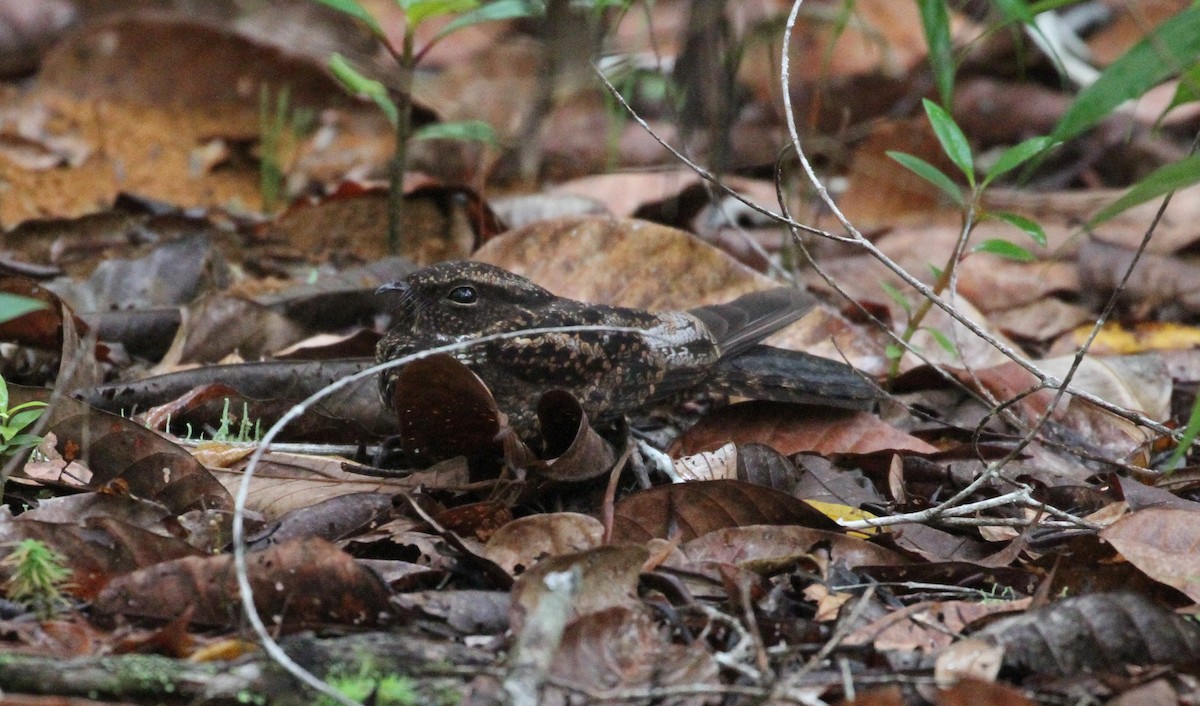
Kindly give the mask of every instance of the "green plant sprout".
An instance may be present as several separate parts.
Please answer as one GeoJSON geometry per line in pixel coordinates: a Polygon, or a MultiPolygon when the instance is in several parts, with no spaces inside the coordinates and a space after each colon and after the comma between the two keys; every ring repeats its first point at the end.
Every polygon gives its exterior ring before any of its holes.
{"type": "MultiPolygon", "coordinates": [[[[219,442],[248,443],[260,439],[262,435],[261,420],[250,422],[248,404],[243,401],[243,409],[236,434],[231,432],[233,417],[230,413],[230,399],[225,397],[220,426],[213,432],[212,440],[219,442]]],[[[188,433],[190,439],[191,429],[188,424],[188,433]]]]}
{"type": "Polygon", "coordinates": [[[34,539],[25,539],[15,544],[12,551],[0,562],[12,572],[5,585],[7,598],[30,609],[42,620],[48,619],[68,604],[62,592],[70,577],[71,571],[65,567],[65,558],[41,541],[34,539]]]}
{"type": "Polygon", "coordinates": [[[390,253],[397,254],[400,248],[403,207],[403,177],[407,161],[409,140],[439,138],[479,141],[496,145],[496,136],[490,125],[481,121],[463,121],[434,124],[413,132],[411,93],[415,68],[432,47],[454,32],[471,25],[490,21],[531,16],[536,6],[527,0],[496,0],[484,3],[479,0],[394,0],[405,13],[404,37],[399,48],[393,45],[377,19],[356,0],[316,0],[359,21],[367,27],[394,59],[398,68],[399,90],[394,99],[382,82],[364,76],[340,54],[334,52],[329,63],[331,71],[349,91],[371,98],[385,115],[395,131],[396,150],[389,165],[389,207],[387,241],[390,253]],[[424,21],[451,15],[457,16],[420,50],[415,49],[415,32],[424,21]]]}
{"type": "Polygon", "coordinates": [[[0,459],[7,459],[24,449],[36,446],[42,441],[42,437],[36,435],[21,433],[35,423],[43,413],[46,403],[39,401],[31,401],[11,407],[7,382],[0,375],[0,459]]]}
{"type": "Polygon", "coordinates": [[[263,84],[260,90],[259,104],[260,146],[260,191],[262,199],[262,209],[264,213],[273,213],[278,209],[285,195],[286,172],[283,162],[284,152],[303,135],[311,131],[315,116],[312,110],[307,108],[292,109],[290,105],[290,87],[285,86],[277,92],[272,100],[270,86],[263,84]]]}
{"type": "MultiPolygon", "coordinates": [[[[413,706],[421,701],[414,680],[405,676],[392,674],[382,675],[367,663],[363,663],[356,674],[333,674],[328,677],[329,684],[346,696],[360,702],[369,702],[380,706],[413,706]]],[[[328,697],[322,697],[317,704],[332,704],[333,700],[328,697]]]]}
{"type": "MultiPolygon", "coordinates": [[[[933,292],[940,294],[949,286],[958,263],[970,253],[987,253],[1022,262],[1035,261],[1034,256],[1022,246],[1005,239],[987,239],[967,249],[971,233],[980,222],[994,217],[1019,229],[1040,246],[1046,246],[1046,235],[1039,224],[1017,214],[1002,211],[990,212],[983,207],[982,198],[985,189],[997,178],[1014,170],[1050,149],[1055,144],[1050,137],[1041,136],[1028,139],[1005,150],[985,172],[982,178],[977,177],[975,162],[967,138],[946,110],[927,98],[923,102],[928,120],[943,151],[965,177],[969,191],[965,193],[955,181],[929,162],[908,153],[889,151],[887,155],[907,169],[934,185],[960,207],[962,216],[962,233],[958,245],[942,268],[933,267],[935,279],[933,292]]],[[[914,310],[899,291],[885,286],[885,293],[900,304],[909,318],[900,339],[907,344],[917,331],[924,329],[944,348],[953,353],[954,347],[944,333],[923,327],[922,323],[932,307],[932,302],[926,299],[914,310]]],[[[886,352],[890,360],[889,378],[898,375],[900,362],[904,349],[901,345],[891,345],[886,352]]]]}

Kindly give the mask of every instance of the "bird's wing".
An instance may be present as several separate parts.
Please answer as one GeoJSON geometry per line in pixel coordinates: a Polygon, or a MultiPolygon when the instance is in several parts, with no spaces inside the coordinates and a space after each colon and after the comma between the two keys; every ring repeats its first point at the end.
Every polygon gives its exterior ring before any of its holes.
{"type": "Polygon", "coordinates": [[[697,308],[688,312],[704,323],[716,340],[723,358],[736,355],[778,330],[802,317],[814,307],[816,299],[805,290],[794,287],[783,287],[746,294],[728,303],[697,308]]]}

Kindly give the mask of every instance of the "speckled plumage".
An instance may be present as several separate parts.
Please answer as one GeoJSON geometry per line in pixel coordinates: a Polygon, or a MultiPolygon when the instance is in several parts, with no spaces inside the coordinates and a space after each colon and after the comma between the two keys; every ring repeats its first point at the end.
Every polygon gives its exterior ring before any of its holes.
{"type": "MultiPolygon", "coordinates": [[[[475,345],[453,354],[482,378],[516,431],[524,437],[535,432],[537,402],[543,392],[556,388],[569,391],[580,401],[591,420],[603,419],[635,409],[664,396],[704,383],[720,359],[747,349],[766,336],[800,317],[812,306],[812,299],[801,290],[784,288],[746,295],[730,303],[688,311],[652,312],[584,303],[556,296],[523,277],[484,263],[457,261],[430,266],[379,290],[397,298],[390,308],[393,324],[377,346],[377,360],[385,361],[430,348],[495,333],[558,326],[595,325],[643,329],[646,333],[620,331],[553,333],[514,337],[475,345]]],[[[385,403],[390,404],[396,368],[380,376],[380,389],[385,403]]]]}

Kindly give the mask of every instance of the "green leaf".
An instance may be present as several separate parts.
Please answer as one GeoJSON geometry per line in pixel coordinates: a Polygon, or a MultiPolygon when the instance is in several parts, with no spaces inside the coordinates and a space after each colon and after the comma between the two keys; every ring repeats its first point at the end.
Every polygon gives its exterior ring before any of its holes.
{"type": "Polygon", "coordinates": [[[1024,0],[992,0],[992,4],[1001,12],[1007,22],[1017,22],[1023,24],[1032,24],[1034,21],[1034,15],[1026,4],[1024,0]]]}
{"type": "Polygon", "coordinates": [[[1200,100],[1200,64],[1195,64],[1181,75],[1174,95],[1170,103],[1163,112],[1164,116],[1177,106],[1200,100]]]}
{"type": "Polygon", "coordinates": [[[985,187],[994,179],[1020,166],[1055,143],[1049,137],[1041,136],[1028,139],[1005,150],[988,170],[982,183],[985,187]]]}
{"type": "Polygon", "coordinates": [[[387,39],[384,31],[375,18],[361,5],[355,0],[317,0],[323,4],[350,16],[364,23],[370,29],[374,36],[380,39],[387,39]]]}
{"type": "Polygon", "coordinates": [[[11,416],[7,426],[19,432],[35,422],[43,413],[43,409],[30,409],[11,416]]]}
{"type": "Polygon", "coordinates": [[[1099,224],[1136,205],[1178,189],[1200,182],[1200,154],[1195,154],[1173,163],[1168,164],[1150,173],[1114,202],[1102,209],[1087,222],[1089,227],[1099,224]]]}
{"type": "Polygon", "coordinates": [[[28,434],[19,434],[6,441],[10,451],[25,447],[36,446],[41,443],[44,437],[28,434]]]}
{"type": "Polygon", "coordinates": [[[432,139],[451,139],[465,141],[478,141],[493,146],[498,144],[497,137],[491,125],[483,121],[475,120],[438,123],[425,126],[413,133],[413,140],[432,139]]]}
{"type": "Polygon", "coordinates": [[[398,4],[404,9],[406,20],[410,28],[415,28],[423,22],[428,19],[449,14],[456,14],[476,9],[479,5],[479,0],[398,0],[398,4]]]}
{"type": "Polygon", "coordinates": [[[928,327],[922,327],[922,330],[926,331],[935,341],[939,346],[952,355],[957,355],[957,352],[953,344],[947,336],[939,330],[928,327]]]}
{"type": "Polygon", "coordinates": [[[931,125],[944,151],[951,160],[963,172],[972,188],[975,183],[975,179],[972,154],[969,142],[964,134],[947,111],[935,103],[927,99],[923,99],[924,107],[931,125]]]}
{"type": "Polygon", "coordinates": [[[961,206],[963,202],[963,195],[958,185],[942,172],[931,164],[920,158],[910,154],[896,151],[889,151],[885,153],[906,168],[937,187],[951,197],[955,203],[961,206]]]}
{"type": "Polygon", "coordinates": [[[1001,239],[989,239],[979,243],[970,249],[972,253],[986,253],[995,255],[1019,262],[1032,262],[1036,260],[1035,256],[1026,249],[1009,241],[1001,239]]]}
{"type": "Polygon", "coordinates": [[[542,14],[541,8],[528,0],[498,0],[494,2],[489,2],[457,18],[448,24],[438,33],[438,37],[442,37],[465,27],[486,22],[530,17],[542,14]]]}
{"type": "Polygon", "coordinates": [[[9,401],[9,392],[7,383],[1,375],[0,378],[0,417],[7,418],[9,401]]]}
{"type": "Polygon", "coordinates": [[[8,293],[0,292],[0,323],[4,323],[38,310],[47,308],[46,303],[31,298],[8,293]]]}
{"type": "Polygon", "coordinates": [[[893,343],[885,345],[885,356],[890,361],[895,361],[902,357],[904,350],[900,345],[893,343]]]}
{"type": "Polygon", "coordinates": [[[1044,246],[1047,244],[1047,238],[1043,228],[1037,222],[1014,213],[1008,212],[994,212],[991,215],[1015,227],[1024,232],[1039,245],[1044,246]]]}
{"type": "Polygon", "coordinates": [[[948,105],[952,103],[953,92],[956,68],[952,50],[949,16],[945,0],[917,0],[920,16],[929,51],[929,59],[941,99],[948,105]]]}
{"type": "Polygon", "coordinates": [[[1191,66],[1200,56],[1200,5],[1194,4],[1160,25],[1148,36],[1136,44],[1109,66],[1093,84],[1082,91],[1062,117],[1052,133],[1055,140],[1063,141],[1078,135],[1109,115],[1114,109],[1125,101],[1141,95],[1167,78],[1178,73],[1182,67],[1191,66]]]}
{"type": "Polygon", "coordinates": [[[384,113],[393,127],[399,125],[399,116],[397,107],[390,97],[385,86],[381,82],[367,77],[358,72],[343,56],[335,52],[330,56],[329,65],[336,78],[350,91],[356,94],[365,95],[376,103],[384,113]]]}
{"type": "Polygon", "coordinates": [[[887,282],[880,280],[880,286],[889,297],[910,316],[912,315],[911,304],[901,291],[887,282]]]}
{"type": "Polygon", "coordinates": [[[1200,432],[1200,396],[1196,396],[1184,433],[1177,446],[1162,467],[1165,475],[1169,475],[1176,470],[1183,457],[1190,449],[1200,432]]]}

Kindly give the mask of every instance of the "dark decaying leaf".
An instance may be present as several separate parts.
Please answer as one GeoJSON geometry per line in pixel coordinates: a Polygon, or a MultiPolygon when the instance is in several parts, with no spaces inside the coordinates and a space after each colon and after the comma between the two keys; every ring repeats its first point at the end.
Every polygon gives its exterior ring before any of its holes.
{"type": "Polygon", "coordinates": [[[180,332],[182,339],[178,363],[217,363],[233,353],[248,361],[267,358],[276,352],[300,340],[310,333],[307,329],[272,309],[243,298],[219,293],[209,293],[200,297],[188,306],[184,329],[180,332]]]}
{"type": "Polygon", "coordinates": [[[300,538],[317,537],[331,541],[336,541],[352,536],[365,529],[381,524],[391,517],[393,509],[392,496],[384,493],[372,493],[367,492],[342,495],[286,513],[258,536],[248,540],[248,546],[254,550],[300,538]]]}
{"type": "MultiPolygon", "coordinates": [[[[305,538],[249,555],[248,568],[256,606],[266,622],[288,631],[324,625],[373,626],[388,622],[393,611],[388,606],[389,591],[379,578],[326,540],[305,538]]],[[[170,620],[193,607],[192,624],[229,626],[241,623],[239,602],[231,554],[212,557],[192,557],[163,563],[114,579],[97,597],[92,607],[101,614],[170,620]]]]}
{"type": "Polygon", "coordinates": [[[396,378],[391,402],[397,415],[401,449],[412,463],[422,467],[457,456],[472,456],[498,453],[502,417],[490,392],[475,373],[447,353],[419,359],[403,366],[396,378]]]}
{"type": "MultiPolygon", "coordinates": [[[[80,393],[81,398],[94,407],[108,411],[139,412],[181,397],[197,387],[216,383],[227,385],[241,394],[242,398],[231,398],[230,409],[240,414],[243,400],[249,404],[249,416],[266,428],[294,405],[323,387],[373,365],[372,361],[359,359],[332,361],[279,361],[202,367],[125,383],[117,383],[95,387],[80,393]]],[[[315,438],[327,443],[356,443],[364,437],[383,436],[394,432],[394,422],[379,400],[376,380],[368,377],[322,400],[283,431],[280,440],[315,438]]],[[[187,418],[197,428],[207,425],[218,428],[224,405],[222,400],[214,400],[207,406],[187,418]]],[[[175,421],[185,421],[180,415],[175,421]]]]}
{"type": "Polygon", "coordinates": [[[448,625],[461,633],[472,635],[501,633],[507,630],[511,598],[508,591],[456,590],[443,589],[441,590],[396,594],[391,602],[402,610],[445,621],[448,625]]]}
{"type": "Polygon", "coordinates": [[[100,262],[85,282],[61,278],[47,285],[79,311],[100,311],[117,308],[150,308],[176,306],[190,302],[203,292],[221,288],[229,281],[228,266],[209,233],[214,226],[207,221],[196,220],[192,227],[199,231],[159,245],[143,256],[133,259],[110,258],[100,262]]]}
{"type": "Polygon", "coordinates": [[[732,405],[708,415],[683,435],[673,451],[683,456],[717,448],[726,443],[763,443],[786,455],[802,452],[827,454],[887,450],[929,453],[936,451],[934,447],[885,423],[872,414],[801,405],[754,401],[732,405]]]}
{"type": "MultiPolygon", "coordinates": [[[[44,431],[55,435],[57,450],[67,462],[79,460],[92,474],[88,487],[99,490],[109,488],[158,502],[178,515],[193,509],[232,509],[232,498],[222,485],[191,454],[157,433],[131,420],[92,408],[76,400],[60,397],[48,409],[48,421],[44,431]]],[[[49,399],[48,390],[13,389],[12,400],[49,399]]]]}
{"type": "Polygon", "coordinates": [[[1026,673],[1072,676],[1085,671],[1121,672],[1125,665],[1177,665],[1196,661],[1200,656],[1200,626],[1187,618],[1164,609],[1140,595],[1122,592],[1094,594],[1068,598],[1038,609],[998,620],[974,634],[1005,647],[1004,667],[1026,673]]]}
{"type": "MultiPolygon", "coordinates": [[[[5,518],[0,520],[0,551],[6,554],[18,542],[24,539],[37,539],[65,558],[64,565],[73,572],[66,592],[89,601],[113,579],[148,566],[185,557],[202,555],[201,551],[177,539],[163,536],[108,518],[94,517],[81,522],[59,523],[5,518]]],[[[6,576],[8,569],[0,568],[6,576]]]]}
{"type": "Polygon", "coordinates": [[[541,431],[545,443],[547,460],[543,463],[535,463],[532,468],[542,476],[559,481],[582,481],[597,477],[611,470],[617,458],[617,450],[592,428],[585,412],[577,399],[565,390],[550,390],[541,396],[538,405],[538,414],[541,431]]]}
{"type": "Polygon", "coordinates": [[[675,538],[686,542],[722,528],[764,524],[797,525],[837,532],[840,528],[835,522],[799,499],[777,490],[738,481],[719,480],[660,486],[630,495],[616,505],[612,537],[613,543],[639,543],[654,538],[675,538]]]}

